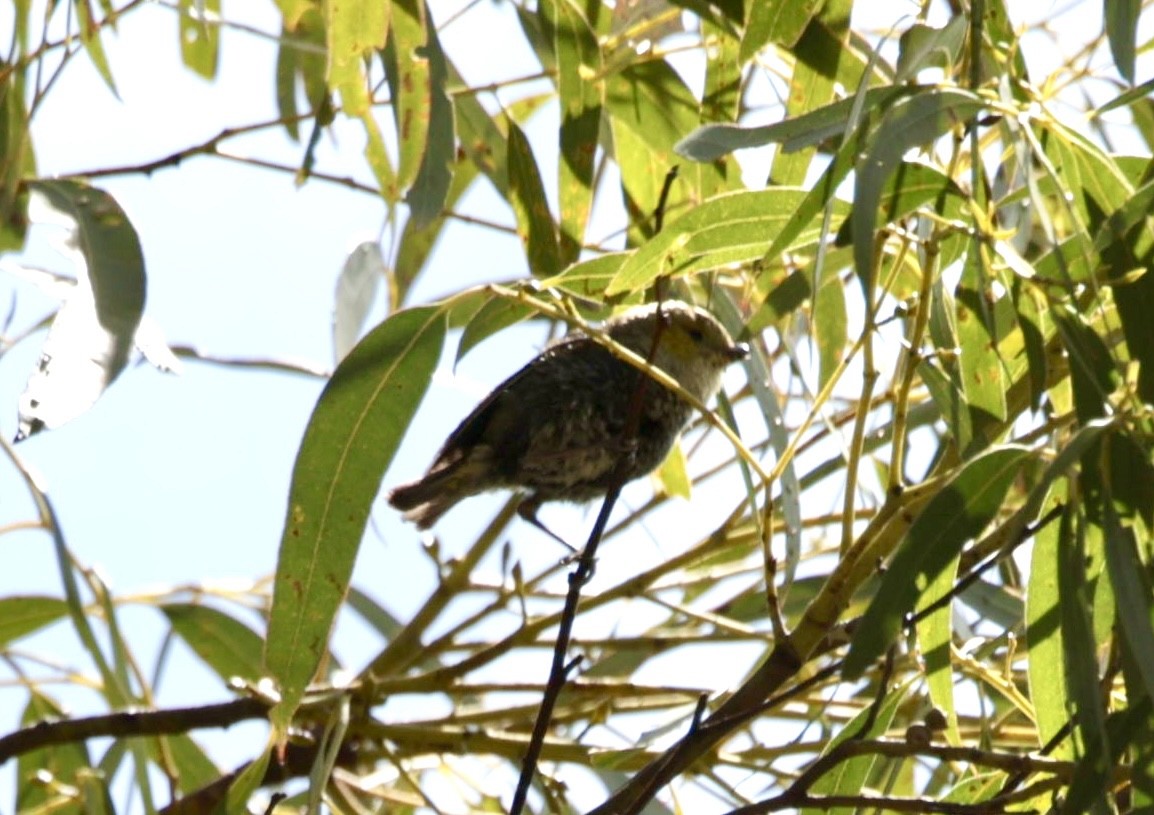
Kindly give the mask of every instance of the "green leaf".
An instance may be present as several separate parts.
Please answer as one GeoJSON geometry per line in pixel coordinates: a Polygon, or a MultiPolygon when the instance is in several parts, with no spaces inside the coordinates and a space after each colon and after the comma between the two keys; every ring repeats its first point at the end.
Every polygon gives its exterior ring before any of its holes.
{"type": "Polygon", "coordinates": [[[186,794],[196,791],[219,779],[221,775],[219,768],[208,758],[204,751],[191,736],[185,733],[163,736],[151,744],[156,746],[154,761],[158,764],[170,762],[174,772],[177,789],[186,794]]]}
{"type": "Polygon", "coordinates": [[[1125,91],[1096,109],[1093,114],[1095,118],[1099,118],[1105,113],[1115,109],[1146,101],[1154,91],[1154,76],[1140,84],[1125,91]]]}
{"type": "MultiPolygon", "coordinates": [[[[1052,522],[1037,533],[1033,542],[1026,599],[1026,618],[1029,661],[1028,674],[1031,700],[1034,706],[1040,744],[1049,744],[1068,725],[1070,701],[1065,673],[1054,669],[1063,662],[1064,647],[1060,613],[1059,572],[1060,566],[1059,539],[1060,525],[1052,522]]],[[[1073,739],[1065,738],[1056,745],[1052,756],[1057,759],[1072,759],[1075,755],[1073,739]]],[[[1066,499],[1068,489],[1056,486],[1042,507],[1045,513],[1066,499]]]]}
{"type": "Polygon", "coordinates": [[[537,277],[553,276],[561,270],[555,224],[549,209],[541,176],[529,142],[515,122],[510,117],[507,121],[507,158],[509,201],[516,217],[517,231],[525,248],[530,270],[537,277]]]}
{"type": "Polygon", "coordinates": [[[1118,373],[1109,351],[1102,339],[1084,320],[1081,315],[1068,308],[1055,308],[1050,311],[1069,357],[1071,379],[1074,391],[1075,406],[1079,421],[1085,423],[1107,414],[1107,398],[1114,389],[1118,373]]]}
{"type": "Polygon", "coordinates": [[[173,629],[214,672],[226,682],[234,676],[254,683],[263,675],[260,653],[262,644],[260,636],[242,622],[214,608],[199,604],[163,604],[160,609],[168,619],[173,629]]]}
{"type": "MultiPolygon", "coordinates": [[[[856,714],[833,738],[829,739],[822,751],[823,756],[850,739],[868,739],[883,736],[893,724],[898,712],[909,700],[912,685],[907,682],[887,693],[878,706],[870,706],[856,714]]],[[[818,778],[811,788],[811,792],[817,795],[860,795],[862,790],[868,787],[875,766],[881,759],[877,756],[863,755],[841,762],[829,772],[818,778]]],[[[828,810],[804,808],[800,812],[812,815],[828,810]]]]}
{"type": "Polygon", "coordinates": [[[100,36],[103,21],[99,22],[93,18],[90,0],[74,0],[74,4],[81,41],[95,68],[114,96],[119,97],[100,36]]]}
{"type": "MultiPolygon", "coordinates": [[[[958,355],[958,381],[963,391],[973,426],[977,429],[989,424],[1000,425],[1007,417],[1006,393],[1008,389],[1005,365],[997,346],[1007,327],[1000,319],[1003,310],[991,306],[983,293],[988,287],[976,288],[982,284],[973,281],[974,275],[966,273],[956,292],[956,326],[960,351],[958,355]]],[[[967,260],[967,269],[971,271],[979,261],[972,253],[967,260]]],[[[979,432],[972,439],[978,443],[985,437],[979,432]]]]}
{"type": "Polygon", "coordinates": [[[410,209],[410,216],[418,227],[430,224],[443,213],[452,183],[452,173],[456,159],[456,127],[453,103],[448,94],[447,85],[449,73],[447,61],[435,29],[430,29],[428,42],[425,49],[429,59],[431,88],[429,115],[431,119],[427,146],[417,176],[404,198],[410,209]]]}
{"type": "MultiPolygon", "coordinates": [[[[608,295],[640,290],[649,285],[659,276],[695,274],[728,265],[761,259],[772,238],[793,213],[806,194],[804,190],[776,187],[760,191],[728,193],[706,201],[675,221],[641,247],[623,264],[606,289],[608,295]]],[[[812,226],[799,233],[793,247],[817,240],[821,228],[812,226]]],[[[840,202],[835,202],[836,221],[843,219],[848,208],[840,202]]]]}
{"type": "Polygon", "coordinates": [[[1117,605],[1117,618],[1147,697],[1154,700],[1154,633],[1151,598],[1153,594],[1146,566],[1140,558],[1133,528],[1122,524],[1110,500],[1104,503],[1104,531],[1106,539],[1106,562],[1117,605]]]}
{"type": "Polygon", "coordinates": [[[845,661],[844,673],[847,678],[858,678],[875,658],[881,655],[897,637],[905,616],[913,610],[926,589],[950,563],[965,543],[978,535],[999,512],[1005,494],[1025,459],[1031,455],[1030,449],[1018,446],[1004,446],[987,451],[966,463],[942,490],[933,497],[913,523],[883,576],[878,592],[861,620],[845,661]]]}
{"type": "MultiPolygon", "coordinates": [[[[785,120],[794,119],[833,102],[839,80],[837,67],[843,60],[849,25],[849,12],[852,0],[824,3],[817,16],[808,23],[792,50],[795,56],[786,105],[785,120]]],[[[775,152],[769,175],[773,184],[806,186],[807,173],[817,149],[812,146],[802,150],[787,151],[781,150],[775,152]]],[[[722,121],[732,120],[737,117],[713,117],[722,121]]]]}
{"type": "Polygon", "coordinates": [[[390,7],[388,0],[341,0],[341,2],[325,2],[324,7],[328,58],[326,77],[330,88],[340,91],[344,113],[359,118],[368,110],[370,104],[363,59],[367,54],[384,47],[389,29],[390,7]]]}
{"type": "Polygon", "coordinates": [[[872,143],[867,153],[859,163],[855,180],[853,222],[855,268],[868,296],[872,297],[875,232],[878,210],[887,181],[910,149],[928,145],[956,125],[967,122],[985,107],[985,103],[975,94],[958,89],[936,89],[919,93],[907,99],[900,99],[888,110],[871,139],[872,143]]]}
{"type": "Polygon", "coordinates": [[[319,110],[327,97],[325,31],[323,18],[319,11],[310,8],[308,13],[303,15],[290,27],[287,18],[278,39],[276,71],[276,95],[279,117],[283,122],[286,131],[294,141],[299,140],[299,129],[297,99],[297,81],[299,77],[309,107],[307,111],[315,113],[319,110]]]}
{"type": "Polygon", "coordinates": [[[217,73],[219,58],[219,36],[220,0],[180,0],[179,9],[179,33],[182,59],[186,67],[208,79],[214,79],[217,73]]]}
{"type": "Polygon", "coordinates": [[[1141,0],[1104,0],[1105,26],[1111,53],[1118,71],[1129,83],[1133,84],[1135,77],[1136,45],[1138,21],[1142,8],[1141,0]]]}
{"type": "MultiPolygon", "coordinates": [[[[46,773],[59,783],[73,784],[82,771],[91,766],[86,741],[72,741],[22,754],[17,761],[17,784],[15,805],[11,811],[25,813],[39,811],[51,802],[56,803],[56,796],[52,789],[37,779],[40,775],[46,773]]],[[[52,698],[34,690],[30,694],[20,720],[22,727],[28,727],[43,721],[61,720],[67,715],[66,711],[52,698]]],[[[70,815],[81,815],[82,809],[78,806],[73,808],[50,808],[52,813],[60,812],[70,815]]]]}
{"type": "Polygon", "coordinates": [[[557,85],[562,117],[560,131],[560,160],[558,168],[559,232],[559,266],[578,260],[593,199],[594,162],[600,129],[602,83],[598,78],[602,72],[601,54],[596,38],[581,12],[571,0],[557,0],[554,36],[554,47],[557,63],[557,85]]]}
{"type": "Polygon", "coordinates": [[[4,646],[67,616],[68,611],[66,602],[60,598],[28,595],[15,595],[0,599],[0,646],[4,646]]]}
{"type": "Polygon", "coordinates": [[[225,803],[221,811],[228,813],[245,813],[251,811],[250,800],[262,784],[267,771],[272,752],[273,745],[270,743],[265,749],[234,778],[228,789],[225,803]]]}
{"type": "Polygon", "coordinates": [[[23,245],[27,219],[26,202],[20,200],[22,179],[36,176],[36,166],[21,73],[11,70],[6,77],[0,79],[0,252],[19,250],[23,245]]]}
{"type": "Polygon", "coordinates": [[[380,482],[425,391],[441,354],[445,332],[445,312],[438,308],[420,308],[399,312],[368,334],[340,364],[320,397],[307,428],[295,464],[277,570],[265,652],[265,666],[280,688],[281,701],[272,714],[279,731],[283,732],[327,649],[327,640],[338,609],[347,589],[352,569],[380,482]]]}
{"type": "Polygon", "coordinates": [[[809,277],[804,270],[798,270],[781,277],[770,290],[763,304],[748,320],[748,328],[751,333],[757,333],[787,317],[799,308],[812,294],[809,277]]]}
{"type": "Polygon", "coordinates": [[[38,371],[31,377],[21,401],[18,441],[46,427],[55,428],[85,412],[125,368],[144,309],[146,285],[143,256],[137,233],[116,200],[103,191],[74,180],[29,181],[28,188],[44,197],[52,207],[72,221],[70,240],[77,245],[85,267],[77,270],[77,284],[56,315],[45,344],[38,371]]]}
{"type": "MultiPolygon", "coordinates": [[[[471,160],[474,166],[485,175],[502,197],[507,196],[506,137],[498,122],[504,120],[504,115],[499,118],[490,115],[474,94],[455,94],[452,99],[456,123],[459,128],[461,149],[471,160]]],[[[455,86],[465,85],[465,81],[452,64],[446,61],[448,81],[455,86]]]]}
{"type": "MultiPolygon", "coordinates": [[[[934,706],[945,714],[948,723],[946,733],[949,743],[956,745],[961,743],[958,727],[957,712],[954,700],[954,677],[951,648],[953,640],[953,602],[948,602],[921,618],[916,625],[918,645],[924,666],[928,692],[934,706]]],[[[929,607],[954,590],[960,554],[956,553],[932,579],[916,603],[919,611],[929,607]]]]}
{"type": "Polygon", "coordinates": [[[845,295],[845,288],[838,272],[827,265],[824,270],[813,299],[813,326],[812,335],[816,340],[819,356],[819,389],[824,388],[843,359],[848,336],[848,314],[845,295]]]}
{"type": "Polygon", "coordinates": [[[468,352],[490,336],[535,314],[532,308],[520,302],[501,297],[494,297],[487,300],[478,312],[467,323],[461,337],[454,364],[459,363],[468,352]]]}
{"type": "Polygon", "coordinates": [[[692,494],[692,480],[689,475],[687,461],[683,447],[680,443],[675,443],[668,454],[654,474],[664,494],[689,500],[692,494]]]}
{"type": "Polygon", "coordinates": [[[1077,509],[1068,509],[1063,516],[1059,531],[1057,572],[1059,599],[1058,605],[1064,650],[1063,667],[1072,703],[1071,708],[1083,746],[1082,759],[1077,770],[1065,811],[1088,811],[1092,802],[1099,811],[1109,811],[1105,802],[1106,777],[1109,768],[1102,758],[1110,753],[1105,710],[1100,699],[1097,660],[1098,646],[1089,610],[1092,605],[1090,575],[1097,579],[1101,568],[1099,559],[1093,558],[1082,533],[1087,528],[1078,523],[1077,509]]]}
{"type": "Polygon", "coordinates": [[[399,150],[397,184],[405,190],[415,179],[426,154],[432,121],[432,70],[426,50],[429,39],[429,27],[424,0],[393,0],[386,64],[399,150]]]}
{"type": "MultiPolygon", "coordinates": [[[[612,138],[613,156],[620,170],[625,207],[629,220],[629,242],[635,246],[655,232],[653,218],[668,173],[676,164],[674,144],[700,123],[700,106],[696,96],[667,61],[654,59],[635,63],[607,77],[605,102],[612,138]]],[[[701,200],[700,190],[725,188],[726,180],[724,166],[710,164],[683,168],[665,203],[668,217],[701,200]]]]}
{"type": "Polygon", "coordinates": [[[793,47],[822,3],[816,0],[761,0],[748,4],[748,15],[739,57],[741,63],[748,62],[767,45],[771,43],[787,48],[793,47]]]}

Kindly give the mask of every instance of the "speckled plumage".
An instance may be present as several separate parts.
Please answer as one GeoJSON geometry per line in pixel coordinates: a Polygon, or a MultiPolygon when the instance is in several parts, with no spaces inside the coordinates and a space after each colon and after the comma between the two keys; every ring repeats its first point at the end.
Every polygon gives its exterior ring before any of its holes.
{"type": "MultiPolygon", "coordinates": [[[[553,344],[494,390],[448,437],[426,476],[395,488],[388,500],[421,528],[427,528],[461,499],[493,489],[520,488],[530,492],[526,503],[532,513],[539,504],[558,500],[580,502],[606,494],[619,460],[630,453],[625,482],[644,475],[658,467],[691,415],[692,407],[671,391],[650,380],[645,381],[639,426],[633,444],[625,436],[631,400],[645,376],[584,334],[573,334],[553,344]]],[[[665,323],[653,362],[703,402],[716,395],[725,366],[747,353],[709,313],[678,301],[667,301],[660,306],[665,323]]],[[[613,339],[643,357],[649,356],[658,320],[656,304],[632,309],[606,322],[604,328],[613,339]]]]}

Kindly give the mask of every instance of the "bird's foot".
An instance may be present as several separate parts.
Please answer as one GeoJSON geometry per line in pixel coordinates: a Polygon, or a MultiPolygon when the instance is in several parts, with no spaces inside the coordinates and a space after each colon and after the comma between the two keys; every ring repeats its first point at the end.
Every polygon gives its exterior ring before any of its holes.
{"type": "Polygon", "coordinates": [[[530,497],[521,502],[516,513],[523,519],[544,533],[567,549],[571,556],[577,554],[578,550],[545,526],[536,516],[541,503],[537,499],[530,497]]]}

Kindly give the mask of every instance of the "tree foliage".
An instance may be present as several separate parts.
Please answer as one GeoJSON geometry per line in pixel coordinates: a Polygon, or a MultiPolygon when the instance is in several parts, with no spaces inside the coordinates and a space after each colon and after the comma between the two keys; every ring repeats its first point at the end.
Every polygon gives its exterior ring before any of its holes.
{"type": "MultiPolygon", "coordinates": [[[[468,86],[442,41],[439,3],[280,0],[275,123],[249,123],[162,160],[114,171],[147,174],[217,150],[245,127],[277,127],[302,144],[301,184],[349,183],[317,170],[314,149],[336,121],[355,121],[363,132],[364,168],[400,237],[387,251],[368,243],[351,256],[336,318],[359,326],[378,282],[387,289],[390,315],[349,350],[326,383],[298,450],[274,581],[241,597],[212,591],[158,599],[168,625],[221,679],[203,708],[159,709],[113,597],[65,544],[52,503],[30,475],[26,482],[61,567],[60,595],[0,597],[0,646],[19,677],[21,638],[66,619],[92,667],[103,716],[67,716],[48,683],[28,682],[24,727],[0,739],[0,760],[15,759],[18,810],[109,809],[113,778],[132,777],[147,811],[169,800],[145,779],[158,769],[170,782],[173,811],[239,810],[284,789],[281,808],[327,805],[332,811],[505,811],[522,777],[531,811],[779,811],[872,808],[912,812],[1143,810],[1154,806],[1154,326],[1153,106],[1139,75],[1139,4],[1111,2],[1072,48],[1001,0],[921,4],[878,31],[851,2],[514,2],[488,47],[521,36],[532,46],[538,82],[468,86]],[[601,579],[567,561],[523,569],[517,550],[539,533],[514,520],[514,498],[471,538],[425,547],[439,583],[407,620],[350,579],[381,485],[450,340],[464,353],[525,319],[585,328],[621,305],[670,296],[704,303],[754,350],[712,415],[701,415],[636,504],[617,506],[606,541],[661,537],[660,554],[627,573],[606,567],[624,548],[601,550],[601,579]],[[479,287],[437,264],[433,248],[474,186],[487,184],[505,203],[532,277],[479,287]],[[198,729],[267,718],[269,746],[242,768],[219,769],[197,742],[198,729]],[[373,634],[359,654],[333,653],[330,638],[343,608],[369,620],[373,634]],[[498,582],[477,568],[510,540],[498,582]],[[450,294],[415,303],[414,286],[433,278],[450,294]],[[1029,69],[1039,48],[1061,54],[1048,74],[1029,69]],[[264,629],[254,630],[241,609],[258,607],[264,629]],[[596,236],[604,217],[619,219],[609,237],[596,236]],[[418,698],[415,716],[390,702],[418,698]],[[538,657],[556,647],[554,674],[538,657]]],[[[168,358],[139,333],[145,277],[137,231],[98,178],[39,179],[29,125],[58,72],[84,52],[111,87],[107,32],[142,2],[49,4],[42,21],[16,0],[12,41],[0,71],[0,250],[20,249],[36,193],[72,217],[79,272],[47,334],[41,368],[20,407],[24,436],[81,414],[123,370],[132,346],[168,358]]],[[[238,37],[220,3],[179,0],[180,44],[187,69],[213,78],[222,37],[238,37]]],[[[14,447],[3,445],[11,466],[26,473],[14,447]]]]}

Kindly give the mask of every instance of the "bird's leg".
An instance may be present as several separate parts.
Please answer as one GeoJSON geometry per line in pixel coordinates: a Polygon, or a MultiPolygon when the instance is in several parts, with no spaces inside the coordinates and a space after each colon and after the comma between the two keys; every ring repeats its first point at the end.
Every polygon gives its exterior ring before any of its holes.
{"type": "Polygon", "coordinates": [[[540,507],[541,501],[535,496],[530,496],[521,502],[516,513],[523,519],[565,547],[572,554],[576,554],[578,550],[545,526],[536,516],[537,512],[540,507]]]}

